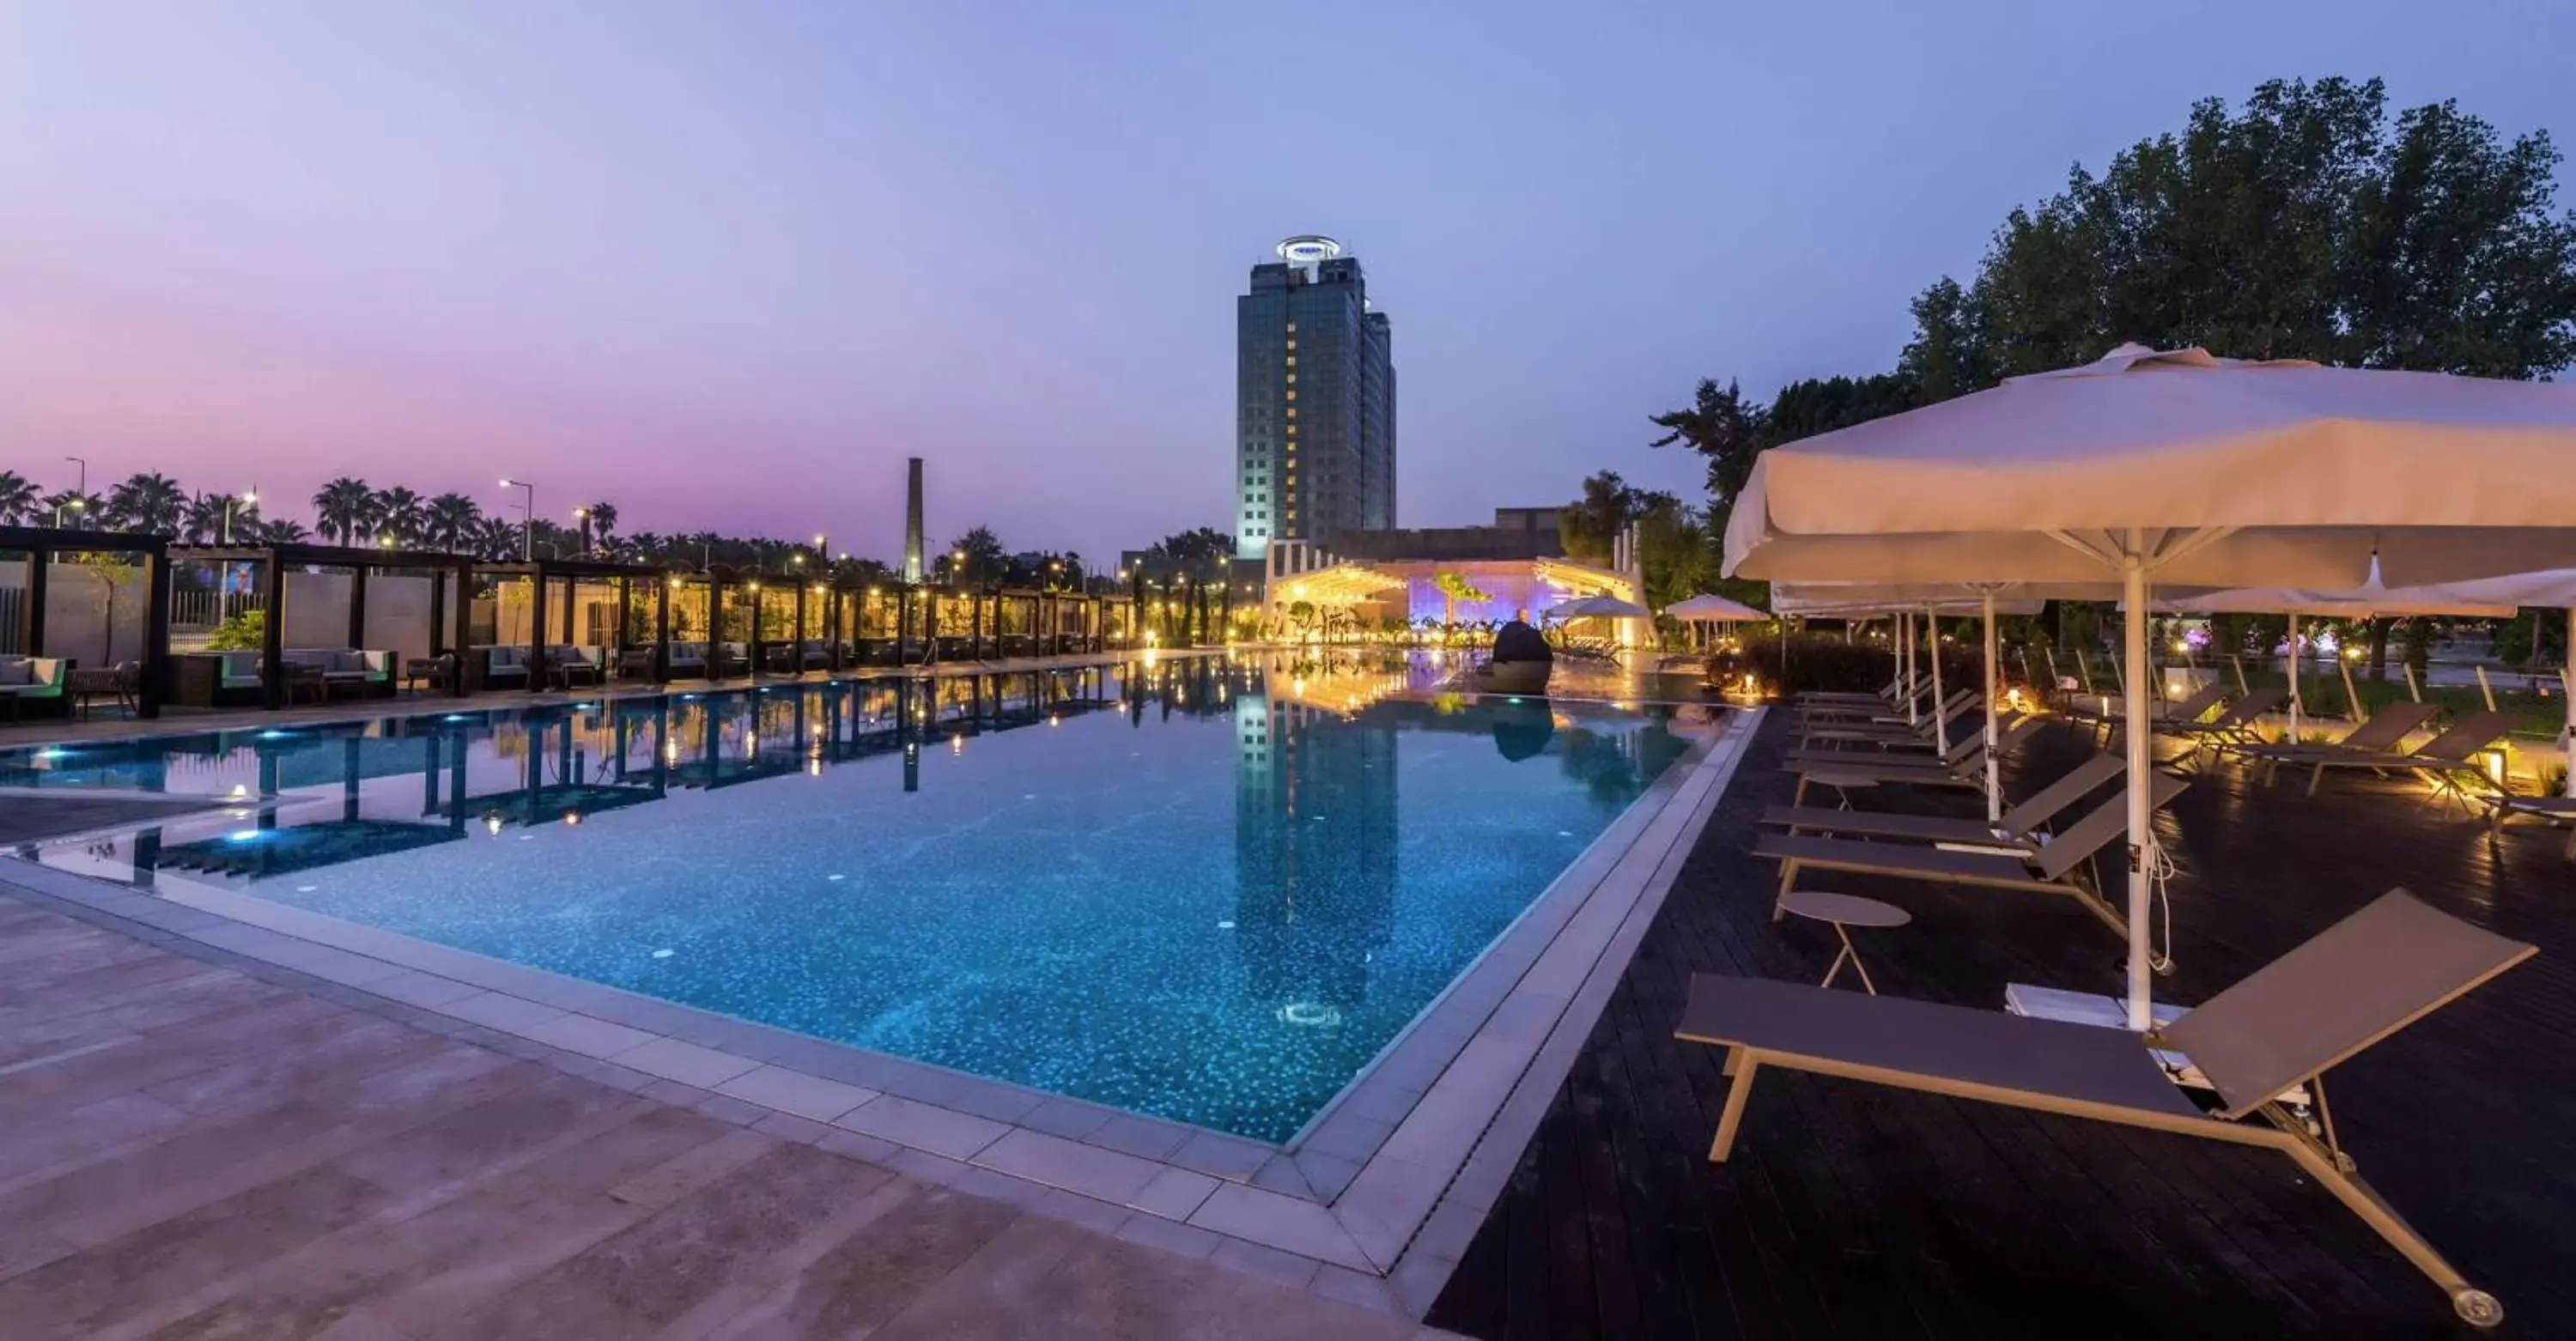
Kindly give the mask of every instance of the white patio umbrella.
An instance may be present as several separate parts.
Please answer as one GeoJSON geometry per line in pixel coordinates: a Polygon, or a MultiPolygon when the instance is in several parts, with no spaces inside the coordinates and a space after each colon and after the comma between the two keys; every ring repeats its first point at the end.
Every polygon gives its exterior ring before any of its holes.
{"type": "Polygon", "coordinates": [[[1663,614],[1686,622],[1710,622],[1727,623],[1768,621],[1771,615],[1743,603],[1713,594],[1698,594],[1666,606],[1663,614]]]}
{"type": "Polygon", "coordinates": [[[2013,379],[1999,387],[1765,451],[1733,506],[1725,545],[1727,575],[1796,580],[1994,582],[2120,579],[2126,612],[2129,886],[2128,1024],[2143,1031],[2150,1020],[2150,908],[2159,861],[2151,825],[2145,638],[2150,580],[2215,588],[2269,582],[2334,589],[2361,585],[2374,552],[2391,583],[2453,582],[2576,564],[2576,386],[2215,358],[2202,349],[2159,352],[2128,344],[2090,366],[2013,379]]]}
{"type": "Polygon", "coordinates": [[[1571,600],[1550,608],[1544,613],[1549,617],[1562,620],[1589,617],[1624,618],[1647,618],[1650,613],[1644,606],[1610,595],[1594,595],[1571,600]]]}

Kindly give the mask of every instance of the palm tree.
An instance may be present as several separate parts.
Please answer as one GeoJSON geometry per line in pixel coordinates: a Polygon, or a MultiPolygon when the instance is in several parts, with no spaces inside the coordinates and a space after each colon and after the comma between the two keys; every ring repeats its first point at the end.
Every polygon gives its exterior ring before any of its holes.
{"type": "Polygon", "coordinates": [[[373,493],[370,502],[372,530],[406,547],[418,541],[423,527],[423,499],[408,487],[397,486],[373,493]]]}
{"type": "MultiPolygon", "coordinates": [[[[281,519],[266,521],[253,521],[246,532],[265,544],[295,544],[307,541],[311,534],[303,525],[290,519],[281,519]]],[[[236,519],[236,535],[245,533],[238,513],[236,519]]]]}
{"type": "Polygon", "coordinates": [[[187,494],[173,478],[156,473],[138,473],[111,487],[106,504],[104,520],[121,529],[168,536],[176,534],[187,503],[187,494]]]}
{"type": "Polygon", "coordinates": [[[522,533],[520,525],[502,518],[486,516],[475,523],[468,548],[479,557],[495,560],[517,559],[521,553],[522,533]]]}
{"type": "Polygon", "coordinates": [[[199,492],[191,496],[186,504],[179,527],[179,535],[187,544],[214,544],[221,539],[227,502],[226,495],[199,492]]]}
{"type": "Polygon", "coordinates": [[[0,471],[0,525],[23,525],[33,522],[40,516],[39,491],[31,481],[13,471],[0,471]]]}
{"type": "Polygon", "coordinates": [[[318,528],[322,534],[336,538],[343,545],[354,544],[359,534],[370,526],[375,495],[362,480],[351,477],[340,477],[329,482],[312,497],[318,528]]]}
{"type": "Polygon", "coordinates": [[[446,552],[461,552],[472,548],[477,530],[483,518],[479,504],[469,496],[449,491],[430,499],[424,509],[421,540],[446,552]]]}
{"type": "Polygon", "coordinates": [[[587,528],[596,545],[603,550],[608,549],[610,537],[617,523],[619,515],[617,507],[613,502],[603,500],[590,503],[585,510],[587,528]]]}

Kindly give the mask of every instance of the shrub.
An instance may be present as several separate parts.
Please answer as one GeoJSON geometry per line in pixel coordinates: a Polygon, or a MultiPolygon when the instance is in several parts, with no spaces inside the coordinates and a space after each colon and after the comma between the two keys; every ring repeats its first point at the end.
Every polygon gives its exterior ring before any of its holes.
{"type": "Polygon", "coordinates": [[[265,644],[265,611],[250,609],[237,611],[220,622],[210,632],[207,643],[209,651],[260,650],[265,644]]]}

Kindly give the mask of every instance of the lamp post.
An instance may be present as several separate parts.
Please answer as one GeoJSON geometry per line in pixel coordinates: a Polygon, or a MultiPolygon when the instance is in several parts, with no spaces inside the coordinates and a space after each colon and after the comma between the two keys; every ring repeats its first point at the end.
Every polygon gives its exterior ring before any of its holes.
{"type": "Polygon", "coordinates": [[[221,543],[228,545],[233,543],[233,522],[237,504],[248,507],[255,507],[258,502],[255,485],[239,495],[226,497],[222,519],[221,543]]]}
{"type": "Polygon", "coordinates": [[[55,524],[57,529],[62,528],[62,514],[66,508],[74,512],[86,511],[86,460],[82,457],[67,455],[63,459],[75,463],[79,467],[75,489],[72,498],[57,506],[55,524]]]}
{"type": "Polygon", "coordinates": [[[532,483],[504,478],[499,481],[502,488],[515,488],[523,491],[523,562],[533,562],[533,530],[534,512],[532,483]]]}

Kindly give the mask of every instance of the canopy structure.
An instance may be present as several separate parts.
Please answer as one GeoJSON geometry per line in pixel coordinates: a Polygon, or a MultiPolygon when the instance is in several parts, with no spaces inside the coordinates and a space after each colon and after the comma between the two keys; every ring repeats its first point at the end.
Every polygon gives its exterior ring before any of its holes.
{"type": "Polygon", "coordinates": [[[1770,614],[1745,604],[1712,594],[1699,594],[1668,605],[1662,613],[1673,618],[1689,622],[1762,622],[1773,618],[1770,614]]]}
{"type": "MultiPolygon", "coordinates": [[[[2142,783],[2154,762],[2146,719],[2146,627],[2150,580],[2182,585],[2352,588],[2367,581],[2374,556],[2390,584],[2446,583],[2576,564],[2576,386],[2217,358],[2198,348],[2162,352],[2126,344],[2092,365],[2013,379],[1995,388],[1791,443],[1761,454],[1734,505],[1724,546],[1727,575],[1792,580],[1907,582],[2120,581],[2127,608],[2127,751],[2131,778],[2142,783]]],[[[2149,1026],[2156,852],[2146,785],[2128,788],[2129,899],[2128,1025],[2149,1026]]]]}

